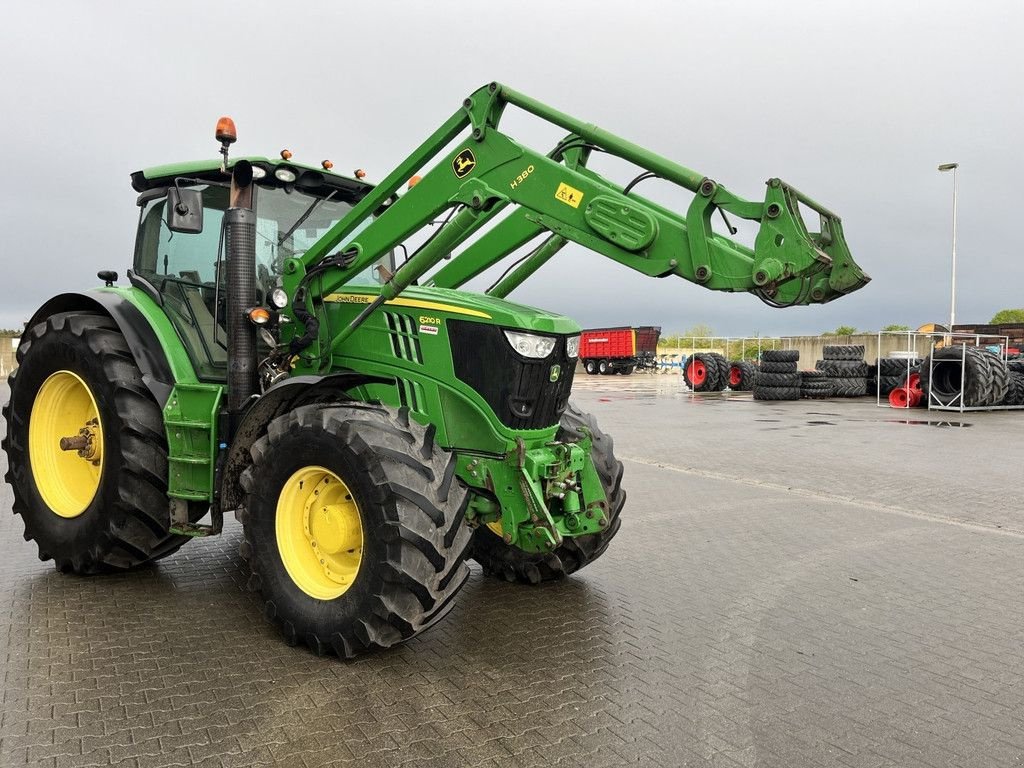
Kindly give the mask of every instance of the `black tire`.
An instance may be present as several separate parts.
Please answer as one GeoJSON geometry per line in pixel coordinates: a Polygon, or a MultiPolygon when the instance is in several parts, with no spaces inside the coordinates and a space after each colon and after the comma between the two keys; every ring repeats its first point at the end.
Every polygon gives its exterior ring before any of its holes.
{"type": "Polygon", "coordinates": [[[693,392],[717,391],[718,382],[720,378],[718,371],[718,361],[708,353],[695,353],[688,358],[683,368],[683,377],[686,384],[693,392]],[[706,370],[705,379],[696,384],[691,376],[690,369],[693,363],[701,363],[706,370]]]}
{"type": "Polygon", "coordinates": [[[727,385],[734,391],[749,391],[752,389],[757,371],[757,367],[751,363],[744,361],[734,361],[729,364],[729,370],[727,378],[727,385]],[[734,371],[738,380],[735,384],[731,383],[734,371]]]}
{"type": "Polygon", "coordinates": [[[1008,383],[1007,392],[1002,402],[1002,405],[1013,406],[1019,406],[1024,405],[1024,372],[1011,370],[1008,377],[1008,383]]]}
{"type": "Polygon", "coordinates": [[[597,368],[600,375],[612,375],[614,372],[611,367],[607,360],[601,359],[597,364],[597,368]]]}
{"type": "MultiPolygon", "coordinates": [[[[25,539],[36,541],[40,560],[53,559],[58,571],[88,574],[135,567],[171,554],[188,541],[190,537],[169,535],[170,517],[167,490],[167,446],[161,409],[146,387],[126,341],[115,322],[105,315],[83,312],[57,313],[27,331],[17,350],[18,367],[9,379],[11,398],[2,411],[8,428],[3,444],[8,460],[6,479],[13,489],[13,512],[23,517],[25,539]],[[31,468],[28,434],[31,412],[40,387],[51,375],[64,370],[77,376],[94,397],[102,430],[102,468],[96,493],[82,512],[75,517],[61,517],[44,501],[31,468]]],[[[193,523],[206,512],[202,505],[189,505],[193,523]]]]}
{"type": "Polygon", "coordinates": [[[785,362],[794,363],[799,360],[799,350],[768,350],[762,351],[761,356],[762,362],[785,362]]]}
{"type": "Polygon", "coordinates": [[[583,364],[585,372],[589,375],[596,375],[598,371],[597,370],[597,365],[595,361],[591,359],[587,359],[583,364]]]}
{"type": "Polygon", "coordinates": [[[1024,373],[1024,359],[1012,359],[1007,361],[1007,367],[1010,372],[1024,373]]]}
{"type": "Polygon", "coordinates": [[[868,364],[862,360],[861,361],[843,360],[826,360],[816,362],[816,369],[825,373],[833,378],[867,378],[869,374],[868,364]]]}
{"type": "Polygon", "coordinates": [[[578,409],[570,402],[560,422],[560,428],[556,439],[567,441],[579,439],[581,427],[587,429],[593,437],[591,455],[608,499],[606,514],[609,523],[602,532],[563,540],[562,544],[550,553],[528,553],[507,544],[487,526],[481,526],[474,531],[470,556],[481,565],[485,574],[511,582],[534,584],[563,578],[581,569],[601,556],[617,533],[621,524],[620,514],[627,495],[621,486],[623,466],[614,456],[612,438],[600,430],[593,416],[578,409]]]}
{"type": "Polygon", "coordinates": [[[904,379],[907,377],[908,373],[917,370],[921,362],[921,359],[902,359],[886,358],[879,361],[878,368],[878,372],[881,376],[892,377],[900,376],[904,379]]]}
{"type": "Polygon", "coordinates": [[[758,367],[759,371],[767,373],[793,373],[798,371],[798,362],[782,362],[764,361],[758,367]]]}
{"type": "Polygon", "coordinates": [[[755,377],[754,388],[767,387],[794,387],[799,388],[801,385],[801,376],[799,372],[787,373],[775,373],[758,371],[755,377]]]}
{"type": "Polygon", "coordinates": [[[963,395],[962,404],[966,407],[984,407],[1000,404],[1007,393],[1009,370],[998,356],[986,349],[956,345],[934,350],[934,360],[925,359],[921,365],[921,389],[941,405],[960,405],[961,379],[963,382],[963,395]]]}
{"type": "Polygon", "coordinates": [[[288,644],[303,642],[319,655],[332,652],[346,659],[367,650],[389,647],[413,637],[445,616],[470,573],[465,562],[472,532],[465,523],[466,490],[455,477],[455,455],[446,453],[434,441],[434,427],[425,428],[408,418],[408,411],[361,403],[304,405],[276,418],[251,449],[252,463],[240,478],[246,496],[239,514],[245,535],[240,552],[251,568],[250,588],[261,593],[267,618],[278,625],[288,644]],[[313,597],[290,576],[279,548],[276,528],[282,491],[297,473],[308,467],[324,467],[343,481],[356,504],[362,537],[361,556],[353,583],[341,595],[327,599],[313,597]]]}
{"type": "Polygon", "coordinates": [[[817,386],[801,389],[801,397],[808,399],[827,399],[834,396],[834,387],[831,381],[827,381],[825,386],[817,386]]]}
{"type": "Polygon", "coordinates": [[[801,389],[798,387],[761,387],[755,386],[753,393],[754,400],[775,401],[780,401],[799,400],[801,396],[801,389]]]}
{"type": "Polygon", "coordinates": [[[803,385],[806,385],[812,382],[820,382],[827,381],[828,377],[824,372],[816,370],[812,371],[808,370],[809,371],[801,371],[800,373],[803,385]]]}
{"type": "Polygon", "coordinates": [[[743,361],[739,363],[743,372],[742,385],[743,391],[748,391],[752,390],[758,368],[758,366],[751,362],[743,361]]]}
{"type": "Polygon", "coordinates": [[[831,378],[834,388],[834,397],[861,397],[868,394],[867,381],[863,378],[831,378]]]}
{"type": "Polygon", "coordinates": [[[728,387],[730,363],[724,356],[718,353],[708,353],[715,361],[717,365],[717,378],[714,387],[714,391],[723,391],[728,387]]]}
{"type": "Polygon", "coordinates": [[[850,360],[852,361],[863,360],[866,348],[862,345],[825,345],[823,348],[823,358],[827,360],[850,360]]]}
{"type": "Polygon", "coordinates": [[[872,391],[880,391],[881,394],[888,395],[894,389],[902,385],[906,380],[906,375],[900,376],[887,376],[881,377],[878,381],[878,385],[873,386],[872,391]]]}
{"type": "Polygon", "coordinates": [[[636,367],[635,365],[627,365],[627,366],[618,370],[618,372],[622,375],[628,376],[633,374],[636,367]]]}

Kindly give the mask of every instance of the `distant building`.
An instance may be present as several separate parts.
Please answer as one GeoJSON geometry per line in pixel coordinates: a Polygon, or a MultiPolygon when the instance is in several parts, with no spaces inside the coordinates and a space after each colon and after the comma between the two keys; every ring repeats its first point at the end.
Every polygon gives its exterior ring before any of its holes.
{"type": "Polygon", "coordinates": [[[1002,324],[958,324],[953,327],[953,333],[964,333],[977,334],[985,336],[1006,336],[1009,340],[1009,347],[1024,350],[1024,323],[1006,323],[1002,324]]]}

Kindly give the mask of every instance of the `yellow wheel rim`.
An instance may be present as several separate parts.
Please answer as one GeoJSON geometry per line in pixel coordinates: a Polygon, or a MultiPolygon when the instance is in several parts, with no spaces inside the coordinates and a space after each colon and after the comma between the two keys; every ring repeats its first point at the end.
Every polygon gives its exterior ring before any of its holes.
{"type": "Polygon", "coordinates": [[[344,594],[355,582],[361,561],[363,542],[362,524],[359,509],[348,487],[337,474],[320,466],[309,466],[296,471],[284,484],[280,493],[276,510],[276,537],[279,553],[290,579],[307,595],[320,600],[332,600],[344,594]]]}
{"type": "Polygon", "coordinates": [[[502,524],[500,520],[492,522],[486,524],[487,528],[500,537],[504,536],[503,535],[503,529],[502,524]]]}
{"type": "Polygon", "coordinates": [[[103,428],[96,400],[83,379],[70,371],[62,370],[52,374],[43,383],[34,399],[29,422],[29,459],[35,484],[43,500],[53,513],[64,518],[73,518],[80,515],[89,507],[99,488],[103,470],[103,428]]]}

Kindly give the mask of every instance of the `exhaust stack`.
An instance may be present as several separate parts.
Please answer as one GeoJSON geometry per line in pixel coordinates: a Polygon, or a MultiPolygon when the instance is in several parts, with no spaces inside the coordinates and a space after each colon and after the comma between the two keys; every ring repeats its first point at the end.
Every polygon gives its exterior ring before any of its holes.
{"type": "Polygon", "coordinates": [[[255,242],[256,218],[252,207],[252,167],[248,161],[239,160],[232,170],[230,205],[224,216],[227,284],[227,333],[228,339],[227,362],[228,408],[233,420],[241,413],[251,396],[257,393],[257,367],[256,328],[247,318],[246,311],[256,300],[255,242]]]}

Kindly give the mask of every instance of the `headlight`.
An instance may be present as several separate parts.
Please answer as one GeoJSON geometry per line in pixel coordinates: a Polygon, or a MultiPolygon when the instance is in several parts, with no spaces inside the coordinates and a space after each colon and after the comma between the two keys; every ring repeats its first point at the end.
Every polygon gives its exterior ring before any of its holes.
{"type": "Polygon", "coordinates": [[[580,341],[580,334],[566,339],[566,353],[569,358],[574,358],[578,357],[580,341]]]}
{"type": "Polygon", "coordinates": [[[270,295],[270,301],[276,308],[281,309],[285,308],[288,303],[288,296],[284,289],[278,287],[273,289],[270,295]]]}
{"type": "Polygon", "coordinates": [[[522,356],[532,358],[544,358],[551,354],[554,348],[556,340],[551,337],[506,330],[505,335],[514,350],[522,356]]]}
{"type": "Polygon", "coordinates": [[[296,179],[296,174],[294,170],[283,166],[277,168],[274,173],[275,177],[280,181],[286,183],[293,183],[296,179]]]}
{"type": "Polygon", "coordinates": [[[259,166],[253,164],[252,169],[253,180],[263,179],[266,175],[265,169],[259,166]]]}

